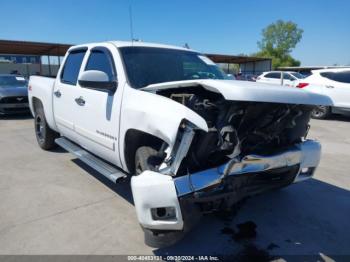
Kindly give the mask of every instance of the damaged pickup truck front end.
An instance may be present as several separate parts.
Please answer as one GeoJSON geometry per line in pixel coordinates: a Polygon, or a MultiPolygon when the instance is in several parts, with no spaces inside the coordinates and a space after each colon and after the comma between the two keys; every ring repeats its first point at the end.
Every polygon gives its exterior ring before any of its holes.
{"type": "Polygon", "coordinates": [[[171,147],[162,146],[158,153],[158,162],[152,170],[147,170],[132,178],[131,184],[138,220],[145,231],[148,244],[156,246],[172,244],[188,230],[200,214],[228,208],[243,198],[269,190],[283,187],[312,177],[320,159],[321,147],[318,142],[306,139],[309,128],[310,115],[314,105],[328,105],[332,102],[326,97],[291,88],[236,81],[218,80],[191,80],[151,85],[142,89],[144,90],[175,101],[190,109],[204,119],[207,125],[207,130],[198,127],[188,119],[184,118],[179,127],[176,138],[171,147]]]}

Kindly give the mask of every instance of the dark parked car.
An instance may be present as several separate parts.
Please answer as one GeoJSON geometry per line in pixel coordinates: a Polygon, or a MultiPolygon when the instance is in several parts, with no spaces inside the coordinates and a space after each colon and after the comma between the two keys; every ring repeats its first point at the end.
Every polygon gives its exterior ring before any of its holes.
{"type": "Polygon", "coordinates": [[[25,113],[29,111],[28,99],[27,82],[25,78],[21,76],[8,74],[0,74],[0,115],[7,114],[25,113]]]}

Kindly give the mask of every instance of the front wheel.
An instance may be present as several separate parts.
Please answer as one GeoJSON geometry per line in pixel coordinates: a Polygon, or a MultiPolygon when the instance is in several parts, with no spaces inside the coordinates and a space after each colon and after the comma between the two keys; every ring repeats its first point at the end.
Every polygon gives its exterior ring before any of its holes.
{"type": "Polygon", "coordinates": [[[35,125],[35,132],[37,141],[40,147],[45,150],[49,150],[55,148],[56,146],[54,139],[58,137],[58,134],[49,127],[46,121],[45,115],[43,109],[44,108],[38,108],[35,113],[34,121],[35,125]]]}
{"type": "Polygon", "coordinates": [[[331,114],[331,110],[330,107],[324,106],[316,106],[312,111],[311,116],[312,118],[317,119],[324,119],[328,118],[331,114]]]}
{"type": "Polygon", "coordinates": [[[147,170],[156,171],[162,162],[164,158],[160,156],[158,151],[151,147],[147,146],[143,146],[143,147],[138,148],[135,155],[135,174],[138,175],[147,170]]]}

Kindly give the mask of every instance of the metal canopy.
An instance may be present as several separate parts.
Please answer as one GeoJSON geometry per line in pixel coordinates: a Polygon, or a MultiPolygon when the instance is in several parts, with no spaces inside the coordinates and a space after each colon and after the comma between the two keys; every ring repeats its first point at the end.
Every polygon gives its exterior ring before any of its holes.
{"type": "MultiPolygon", "coordinates": [[[[29,55],[52,56],[64,56],[66,52],[72,45],[68,44],[51,43],[37,42],[21,41],[5,40],[0,40],[0,54],[18,54],[29,55]]],[[[252,62],[271,60],[270,58],[265,58],[246,56],[223,55],[221,54],[205,54],[216,63],[241,64],[252,62]]]]}
{"type": "Polygon", "coordinates": [[[241,64],[253,62],[264,61],[269,61],[272,59],[268,58],[266,58],[247,56],[239,56],[231,55],[213,54],[206,54],[210,59],[216,63],[235,64],[241,64]]]}
{"type": "Polygon", "coordinates": [[[66,52],[71,45],[67,44],[50,43],[36,42],[20,41],[4,40],[0,40],[0,54],[19,54],[28,55],[51,56],[64,56],[66,52]]]}

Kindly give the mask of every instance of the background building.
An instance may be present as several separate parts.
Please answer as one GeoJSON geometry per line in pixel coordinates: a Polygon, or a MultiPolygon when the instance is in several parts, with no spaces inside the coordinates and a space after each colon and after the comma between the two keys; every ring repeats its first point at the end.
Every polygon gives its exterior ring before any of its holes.
{"type": "MultiPolygon", "coordinates": [[[[68,44],[48,43],[21,41],[0,40],[0,73],[8,73],[17,72],[27,77],[31,75],[35,75],[56,76],[59,67],[63,57],[68,49],[73,45],[68,44]]],[[[236,73],[257,75],[265,71],[271,70],[271,59],[255,57],[214,54],[205,54],[216,63],[218,63],[227,73],[236,74],[236,73]]]]}

